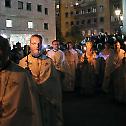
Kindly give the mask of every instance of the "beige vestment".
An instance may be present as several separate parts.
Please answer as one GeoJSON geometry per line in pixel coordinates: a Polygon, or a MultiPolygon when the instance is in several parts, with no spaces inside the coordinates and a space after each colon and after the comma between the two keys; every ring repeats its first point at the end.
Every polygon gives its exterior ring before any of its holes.
{"type": "Polygon", "coordinates": [[[94,94],[96,86],[96,75],[97,71],[96,67],[97,69],[96,64],[96,58],[94,56],[95,52],[94,54],[91,50],[90,52],[86,53],[86,57],[84,53],[81,57],[81,62],[79,66],[80,72],[80,93],[87,95],[91,95],[94,94]]]}
{"type": "Polygon", "coordinates": [[[64,64],[65,58],[64,54],[61,50],[53,51],[55,50],[51,50],[47,52],[47,56],[51,58],[53,62],[56,69],[62,72],[64,71],[64,64]]]}
{"type": "Polygon", "coordinates": [[[74,91],[75,85],[75,80],[76,70],[78,62],[78,55],[76,51],[72,49],[73,50],[67,50],[64,52],[65,56],[66,61],[65,59],[65,66],[64,64],[65,68],[64,66],[65,70],[64,68],[65,76],[65,77],[63,85],[63,90],[66,91],[74,91]]]}
{"type": "Polygon", "coordinates": [[[119,101],[120,102],[125,102],[126,104],[126,62],[124,63],[122,63],[116,70],[112,72],[111,77],[111,81],[113,85],[113,92],[115,99],[119,101]]]}
{"type": "Polygon", "coordinates": [[[61,106],[62,98],[61,89],[61,85],[59,82],[57,72],[55,68],[54,67],[53,63],[51,59],[47,57],[43,58],[36,58],[29,54],[28,57],[29,58],[25,57],[21,60],[20,61],[19,65],[26,69],[27,65],[27,58],[28,60],[28,65],[33,77],[37,83],[40,96],[41,109],[43,117],[44,125],[45,126],[61,126],[63,125],[62,115],[62,104],[61,106]]]}
{"type": "Polygon", "coordinates": [[[7,67],[3,70],[0,71],[0,102],[2,99],[3,106],[2,104],[3,111],[2,115],[0,118],[0,126],[42,126],[41,113],[39,103],[39,98],[36,89],[37,89],[35,84],[28,72],[22,68],[15,64],[10,62],[7,67]]]}
{"type": "Polygon", "coordinates": [[[124,56],[125,51],[121,49],[120,50],[118,53],[113,52],[115,53],[112,52],[109,57],[106,61],[105,72],[104,78],[103,85],[102,87],[105,92],[108,92],[109,91],[110,81],[110,77],[112,73],[113,72],[119,67],[121,66],[122,62],[122,60],[124,56]]]}

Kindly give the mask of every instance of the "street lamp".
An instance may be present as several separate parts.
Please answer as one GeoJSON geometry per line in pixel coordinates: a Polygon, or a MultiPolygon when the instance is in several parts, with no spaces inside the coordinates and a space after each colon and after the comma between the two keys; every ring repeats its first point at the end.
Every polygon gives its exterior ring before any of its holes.
{"type": "Polygon", "coordinates": [[[78,6],[80,4],[77,2],[76,1],[75,6],[78,6]]]}
{"type": "Polygon", "coordinates": [[[118,16],[119,18],[121,11],[121,10],[117,8],[115,11],[116,16],[118,16]]]}
{"type": "Polygon", "coordinates": [[[123,24],[122,25],[123,15],[122,16],[121,11],[118,7],[115,11],[115,15],[117,16],[118,20],[119,27],[118,32],[122,32],[121,31],[123,24]]]}

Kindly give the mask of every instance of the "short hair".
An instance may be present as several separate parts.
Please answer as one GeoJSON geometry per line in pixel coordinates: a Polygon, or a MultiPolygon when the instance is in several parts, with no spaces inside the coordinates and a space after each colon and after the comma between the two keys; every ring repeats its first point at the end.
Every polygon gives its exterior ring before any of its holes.
{"type": "Polygon", "coordinates": [[[31,38],[35,37],[39,38],[39,39],[42,44],[42,40],[43,40],[41,35],[35,34],[31,36],[30,41],[31,43],[31,38]]]}
{"type": "Polygon", "coordinates": [[[118,43],[120,44],[120,43],[117,39],[115,42],[114,40],[114,45],[118,43]]]}
{"type": "Polygon", "coordinates": [[[58,40],[54,40],[53,39],[52,44],[55,42],[59,42],[58,43],[60,42],[58,40]]]}
{"type": "Polygon", "coordinates": [[[111,44],[107,41],[103,44],[106,45],[107,47],[111,47],[111,44]]]}
{"type": "Polygon", "coordinates": [[[85,44],[87,45],[85,46],[89,45],[93,46],[93,43],[91,41],[87,41],[85,44]]]}
{"type": "Polygon", "coordinates": [[[9,55],[10,49],[10,45],[8,39],[4,38],[1,36],[0,37],[0,49],[8,55],[9,55]]]}
{"type": "Polygon", "coordinates": [[[67,44],[72,44],[73,46],[73,42],[72,41],[68,41],[70,42],[67,42],[67,44]]]}
{"type": "Polygon", "coordinates": [[[74,49],[74,43],[72,41],[68,41],[70,42],[67,42],[67,48],[69,48],[69,44],[71,44],[74,49]]]}

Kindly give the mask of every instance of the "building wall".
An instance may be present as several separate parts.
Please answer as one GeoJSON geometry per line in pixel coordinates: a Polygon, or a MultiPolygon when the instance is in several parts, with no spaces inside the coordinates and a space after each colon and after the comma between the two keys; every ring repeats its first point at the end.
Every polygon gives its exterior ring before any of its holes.
{"type": "Polygon", "coordinates": [[[67,39],[66,34],[73,26],[71,26],[71,21],[73,21],[75,26],[77,26],[79,30],[83,32],[85,36],[91,35],[93,33],[98,34],[101,32],[107,32],[108,34],[115,33],[118,28],[119,24],[119,21],[117,21],[117,17],[115,14],[115,10],[117,9],[117,5],[120,9],[122,9],[121,2],[122,4],[122,0],[118,1],[120,0],[78,0],[79,5],[75,7],[76,6],[74,6],[77,1],[73,0],[61,0],[60,11],[60,24],[61,32],[65,39],[67,39]],[[65,17],[65,13],[67,12],[68,13],[68,17],[65,17]],[[78,25],[76,25],[77,20],[78,21],[81,23],[78,25]],[[84,20],[86,22],[83,24],[80,22],[84,20]],[[71,13],[72,10],[74,13],[73,15],[69,14],[71,13]],[[91,23],[87,23],[90,19],[91,23]],[[80,13],[76,14],[76,12],[77,11],[80,13]],[[81,11],[84,10],[84,13],[81,11]],[[68,22],[67,24],[65,23],[68,22]],[[95,9],[96,7],[96,11],[95,9]]]}
{"type": "Polygon", "coordinates": [[[125,35],[126,33],[126,0],[123,0],[123,4],[122,2],[123,6],[123,29],[122,30],[125,35]]]}
{"type": "Polygon", "coordinates": [[[67,36],[67,31],[68,33],[71,29],[71,22],[74,21],[74,17],[69,14],[73,11],[74,13],[73,2],[74,0],[69,1],[71,0],[61,0],[60,3],[60,15],[61,19],[60,17],[61,21],[60,19],[61,24],[60,22],[61,26],[61,32],[64,37],[67,36]],[[64,16],[67,14],[65,13],[68,13],[68,17],[64,16]]]}
{"type": "MultiPolygon", "coordinates": [[[[61,0],[60,5],[61,3],[60,7],[60,11],[61,21],[60,19],[61,25],[61,32],[64,37],[65,38],[67,39],[67,34],[72,28],[73,26],[78,27],[78,29],[82,32],[84,32],[86,36],[90,34],[91,36],[91,33],[96,33],[98,29],[97,28],[97,21],[95,22],[93,21],[98,19],[95,18],[97,18],[97,14],[94,9],[97,8],[97,4],[96,0],[84,0],[86,1],[81,0],[77,1],[73,0],[61,0]],[[88,21],[89,19],[91,22],[92,23],[87,23],[88,21]],[[68,13],[68,15],[66,18],[66,13],[68,13]],[[71,23],[72,22],[75,24],[71,25],[71,23]],[[76,5],[77,2],[80,5],[76,5]],[[88,12],[86,11],[90,10],[90,12],[88,12]],[[73,14],[70,13],[73,12],[73,14]],[[85,21],[84,22],[84,23],[81,22],[85,21]],[[78,21],[78,25],[77,23],[78,21]]],[[[82,33],[81,33],[82,35],[84,34],[82,33]]]]}
{"type": "MultiPolygon", "coordinates": [[[[24,38],[21,38],[24,36],[25,37],[30,37],[31,34],[40,34],[43,36],[45,43],[49,43],[56,38],[56,32],[55,15],[55,1],[49,0],[19,0],[23,2],[23,9],[18,9],[18,1],[16,0],[11,0],[11,8],[5,7],[5,0],[1,0],[0,3],[0,33],[2,34],[6,34],[7,36],[10,40],[14,41],[18,41],[18,36],[20,40],[22,39],[22,41],[26,41],[26,39],[24,38]],[[5,24],[6,19],[11,19],[13,27],[9,28],[6,27],[6,22],[5,24]],[[26,3],[28,2],[32,3],[32,7],[31,11],[26,10],[26,3]],[[34,26],[32,30],[32,28],[29,29],[27,23],[28,21],[32,21],[34,26]],[[37,9],[37,4],[42,5],[42,12],[38,12],[37,9]],[[44,27],[44,23],[48,23],[48,30],[45,30],[44,27]],[[45,8],[48,8],[48,15],[45,15],[45,8]],[[14,38],[14,34],[16,39],[16,40],[11,38],[12,35],[14,38]],[[21,36],[20,38],[20,34],[21,36]]],[[[12,42],[14,43],[16,42],[12,42]]]]}
{"type": "Polygon", "coordinates": [[[110,7],[109,2],[109,0],[97,0],[97,12],[98,26],[98,32],[102,32],[102,28],[103,30],[103,32],[107,32],[110,33],[110,10],[109,5],[110,7]],[[101,20],[100,22],[101,18],[103,18],[103,23],[101,20]]]}

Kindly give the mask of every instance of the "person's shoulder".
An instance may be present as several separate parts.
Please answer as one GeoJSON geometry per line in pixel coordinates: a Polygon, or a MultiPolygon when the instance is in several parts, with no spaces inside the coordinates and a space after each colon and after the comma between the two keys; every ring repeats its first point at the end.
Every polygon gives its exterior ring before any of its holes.
{"type": "Polygon", "coordinates": [[[27,57],[26,55],[25,58],[24,56],[21,60],[20,58],[20,62],[26,61],[27,57]]]}
{"type": "Polygon", "coordinates": [[[51,65],[52,63],[53,65],[53,62],[51,58],[47,56],[46,57],[46,58],[42,60],[44,62],[51,65]]]}
{"type": "Polygon", "coordinates": [[[76,53],[77,53],[76,49],[72,49],[73,52],[76,53]]]}
{"type": "Polygon", "coordinates": [[[64,52],[63,51],[59,49],[58,51],[60,52],[64,52]]]}
{"type": "Polygon", "coordinates": [[[16,72],[26,72],[28,71],[17,64],[13,62],[11,62],[11,69],[12,69],[16,72]]]}
{"type": "Polygon", "coordinates": [[[52,48],[51,50],[48,51],[47,54],[53,52],[52,48]]]}
{"type": "Polygon", "coordinates": [[[122,49],[120,49],[121,54],[122,53],[124,53],[126,52],[122,49]]]}
{"type": "Polygon", "coordinates": [[[63,54],[65,53],[61,50],[58,50],[59,53],[63,54]]]}

